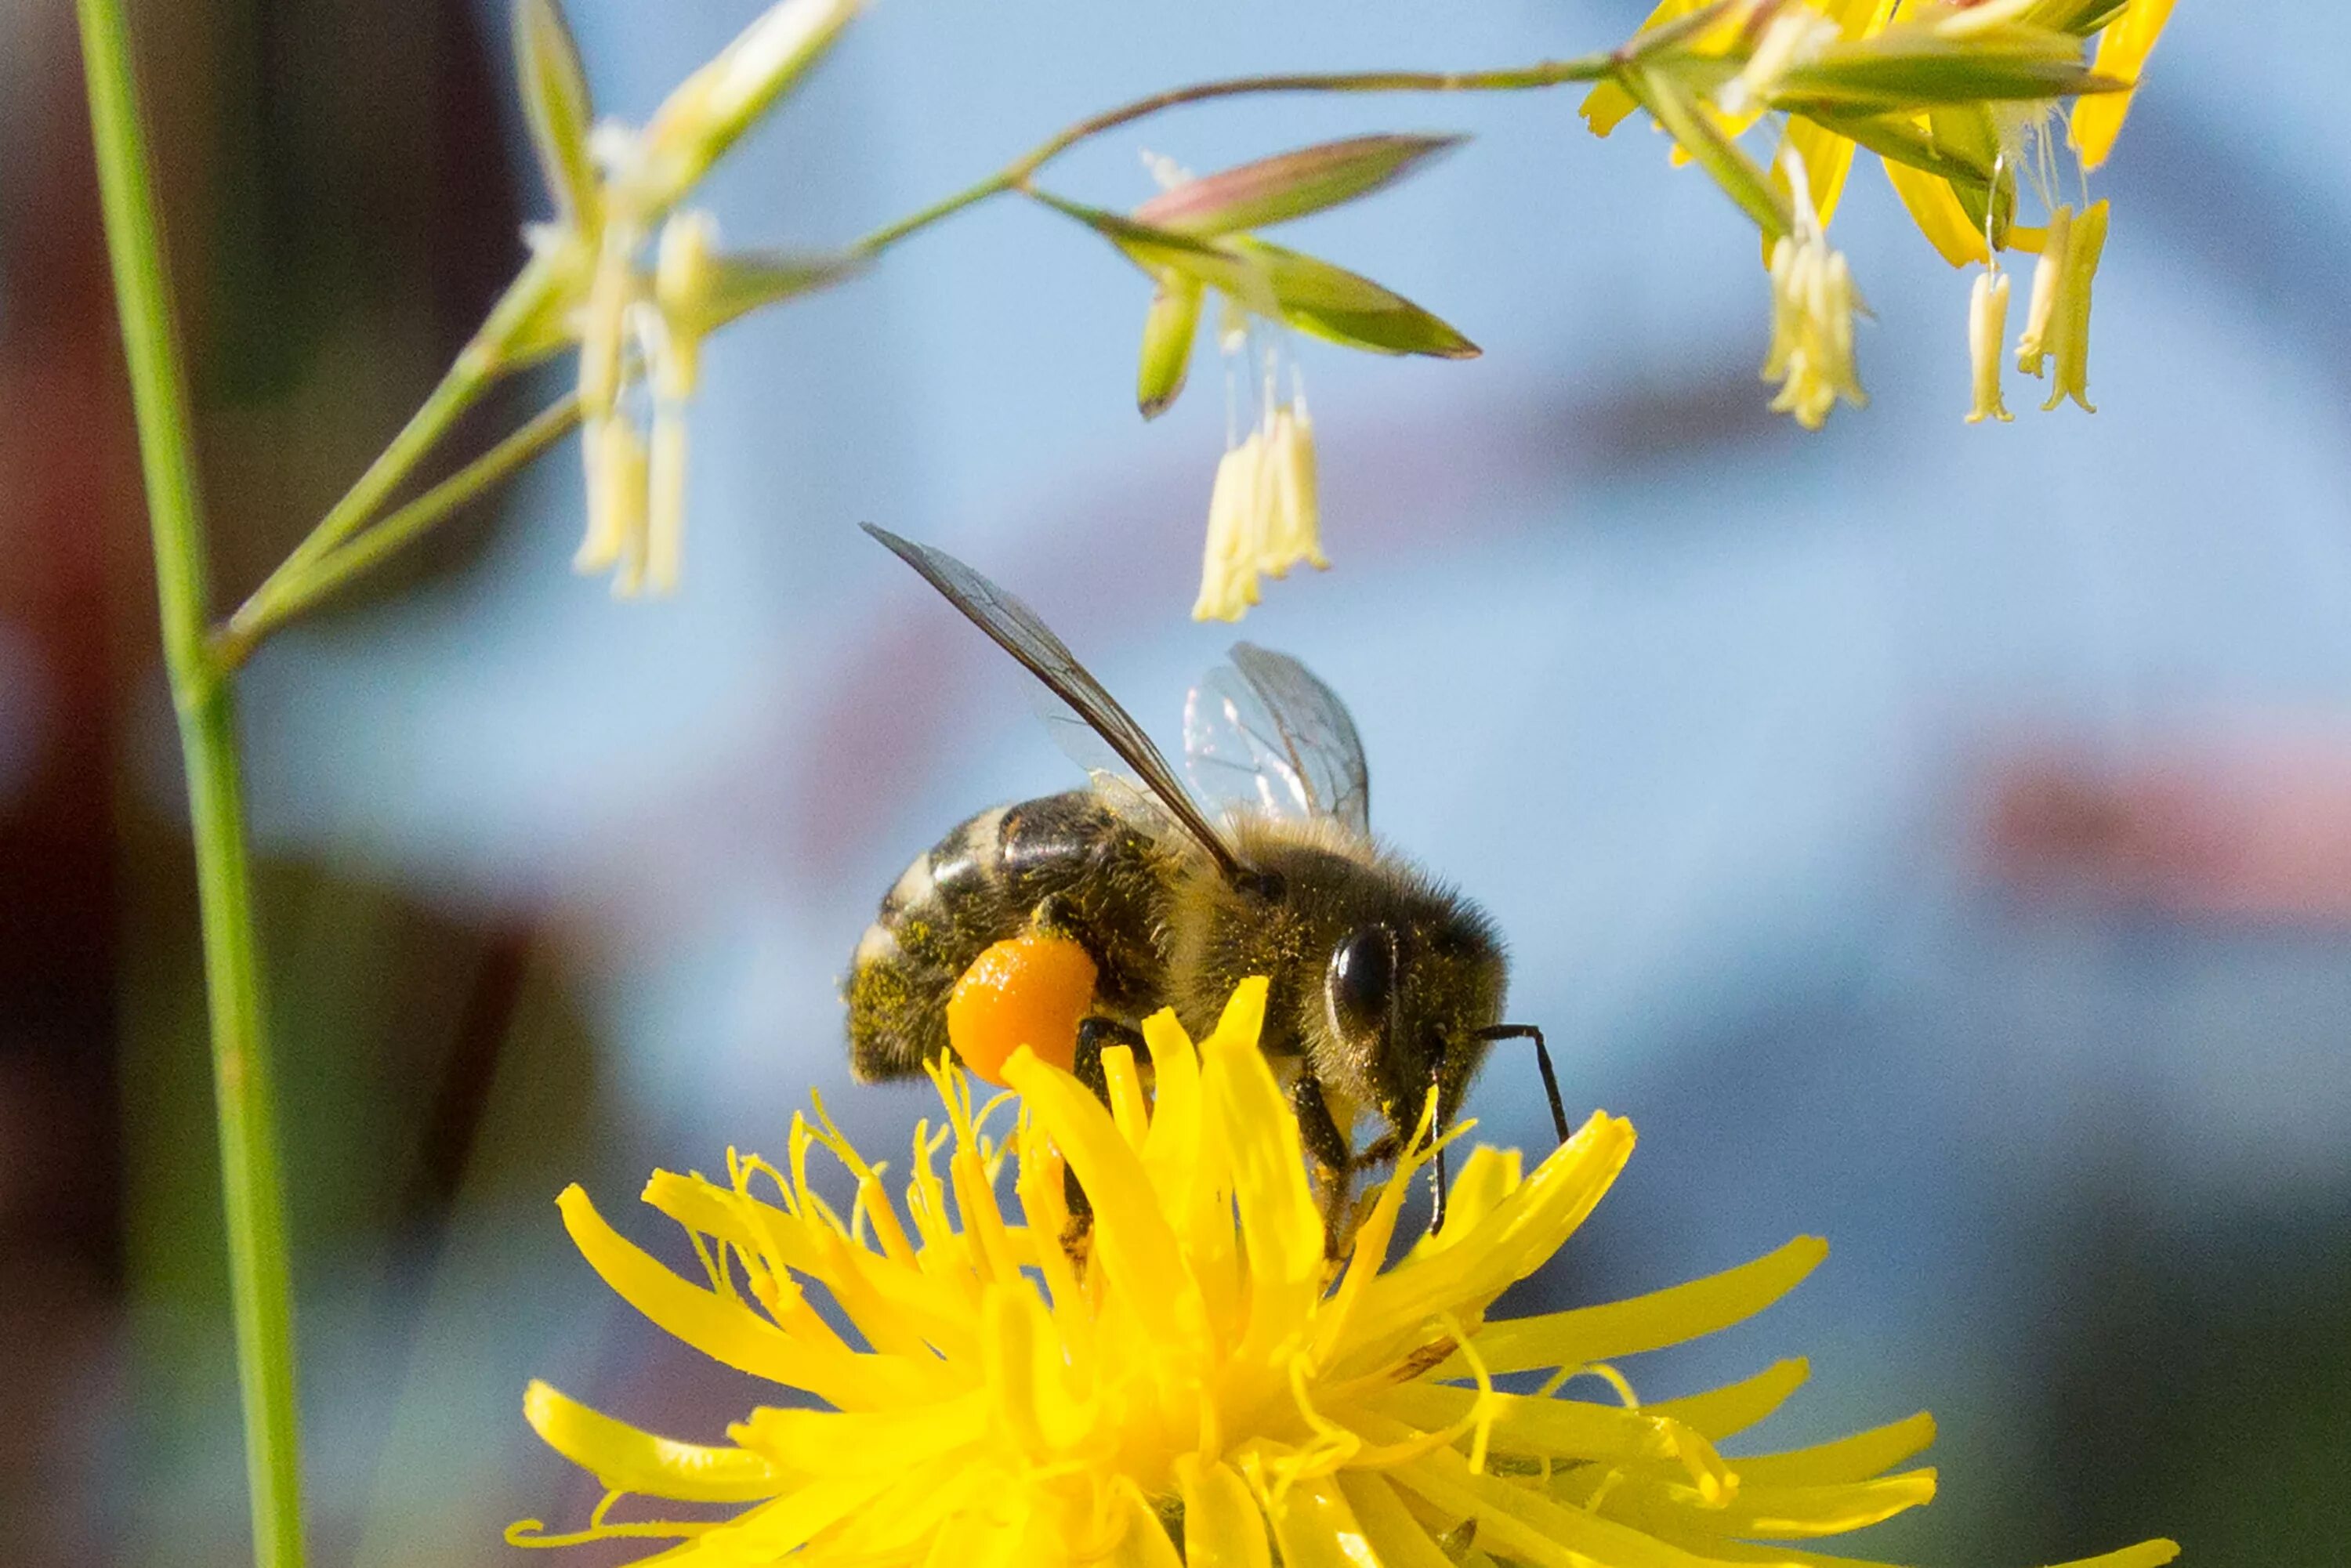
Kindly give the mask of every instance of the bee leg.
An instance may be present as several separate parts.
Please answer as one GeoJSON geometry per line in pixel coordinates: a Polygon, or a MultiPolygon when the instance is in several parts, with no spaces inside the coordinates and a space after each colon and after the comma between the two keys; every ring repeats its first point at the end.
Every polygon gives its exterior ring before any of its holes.
{"type": "Polygon", "coordinates": [[[1304,1149],[1313,1162],[1315,1184],[1322,1206],[1327,1257],[1334,1260],[1343,1255],[1353,1237],[1352,1205],[1353,1185],[1352,1177],[1355,1163],[1345,1136],[1331,1113],[1318,1080],[1302,1069],[1290,1090],[1290,1103],[1300,1127],[1304,1149]]]}
{"type": "MultiPolygon", "coordinates": [[[[1144,1044],[1139,1032],[1116,1020],[1096,1015],[1086,1018],[1080,1022],[1072,1066],[1073,1075],[1100,1099],[1107,1103],[1109,1091],[1102,1058],[1104,1047],[1119,1043],[1138,1049],[1144,1044]]],[[[1064,1168],[1065,1202],[1070,1215],[1061,1242],[1074,1262],[1081,1262],[1089,1245],[1092,1218],[1091,1203],[1074,1170],[1064,1168]]]]}

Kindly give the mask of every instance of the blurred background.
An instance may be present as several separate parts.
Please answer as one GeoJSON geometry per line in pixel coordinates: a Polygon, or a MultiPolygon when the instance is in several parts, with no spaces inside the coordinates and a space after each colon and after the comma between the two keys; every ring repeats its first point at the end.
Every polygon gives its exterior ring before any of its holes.
{"type": "MultiPolygon", "coordinates": [[[[2028,1564],[2173,1533],[2198,1564],[2338,1563],[2351,1510],[2351,180],[2335,125],[2351,13],[2254,0],[2180,6],[2102,190],[2116,205],[2098,294],[2093,417],[2020,410],[2012,427],[1965,428],[1964,295],[1864,159],[1837,227],[1875,312],[1860,350],[1874,404],[1813,437],[1764,413],[1765,289],[1750,226],[1643,130],[1589,140],[1573,97],[1234,102],[1155,119],[1057,164],[1056,188],[1115,207],[1148,194],[1142,150],[1205,169],[1356,130],[1468,130],[1475,142],[1395,192],[1299,226],[1299,242],[1426,302],[1486,347],[1470,364],[1379,361],[1307,345],[1332,572],[1272,585],[1245,634],[1302,655],[1351,700],[1375,770],[1378,829],[1489,905],[1515,948],[1513,1013],[1547,1028],[1573,1103],[1632,1114],[1642,1154],[1531,1304],[1646,1290],[1822,1232],[1831,1262],[1761,1322],[1626,1370],[1653,1399],[1807,1352],[1815,1380],[1771,1431],[1796,1442],[1933,1407],[1943,1500],[1856,1548],[1937,1563],[2028,1564]]],[[[549,1199],[574,1178],[649,1245],[675,1239],[628,1201],[652,1166],[717,1168],[729,1144],[774,1153],[813,1084],[874,1153],[896,1147],[925,1092],[847,1087],[836,983],[879,895],[913,855],[975,808],[1071,782],[1014,669],[853,528],[862,518],[951,548],[1028,597],[1171,747],[1185,687],[1231,637],[1185,620],[1225,413],[1216,363],[1150,428],[1131,407],[1145,282],[1090,235],[1010,203],[950,222],[850,286],[727,332],[697,412],[686,591],[624,606],[566,569],[581,513],[572,446],[252,665],[246,706],[297,1254],[309,1494],[319,1563],[496,1563],[509,1519],[580,1520],[594,1496],[518,1419],[532,1375],[677,1436],[711,1439],[758,1394],[638,1324],[568,1249],[549,1199]]],[[[0,1559],[236,1563],[246,1545],[189,857],[69,7],[0,2],[0,1559]]],[[[200,403],[222,605],[251,588],[398,425],[519,260],[517,226],[544,207],[519,132],[497,0],[213,0],[133,7],[200,403]]],[[[1177,81],[1264,69],[1515,63],[1614,42],[1642,5],[889,0],[718,172],[705,193],[730,241],[833,245],[962,185],[1081,114],[1177,81]]],[[[603,109],[634,119],[753,15],[751,0],[576,0],[571,11],[603,109]]],[[[1530,1062],[1499,1059],[1470,1107],[1499,1140],[1548,1142],[1530,1062]]],[[[536,407],[551,381],[512,388],[459,448],[536,407]]]]}

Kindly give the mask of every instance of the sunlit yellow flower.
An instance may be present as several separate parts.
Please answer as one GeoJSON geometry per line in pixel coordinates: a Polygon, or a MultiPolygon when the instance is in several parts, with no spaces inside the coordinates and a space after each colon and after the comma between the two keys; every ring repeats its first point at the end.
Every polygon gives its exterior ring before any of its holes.
{"type": "Polygon", "coordinates": [[[1971,289],[1969,331],[1973,402],[1966,423],[1981,423],[1988,419],[2004,423],[2013,420],[2003,401],[2002,378],[2007,315],[2011,290],[2009,273],[1987,269],[1977,276],[1971,289]]]}
{"type": "MultiPolygon", "coordinates": [[[[569,1233],[604,1280],[662,1328],[718,1361],[787,1387],[791,1405],[755,1409],[716,1447],[647,1435],[534,1383],[525,1412],[541,1437],[608,1489],[586,1529],[556,1536],[526,1521],[508,1538],[542,1546],[626,1535],[674,1542],[663,1560],[704,1564],[1115,1564],[1424,1568],[1507,1561],[1562,1568],[1670,1568],[1795,1560],[1753,1539],[1808,1540],[1867,1525],[1932,1497],[1932,1470],[1891,1470],[1931,1440],[1925,1414],[1834,1442],[1755,1458],[1724,1458],[1716,1444],[1771,1415],[1807,1375],[1796,1360],[1708,1393],[1642,1406],[1610,1359],[1707,1334],[1763,1309],[1818,1264],[1824,1244],[1802,1238],[1744,1267],[1622,1302],[1506,1320],[1486,1316],[1498,1294],[1546,1261],[1598,1202],[1632,1150],[1630,1124],[1600,1113],[1529,1174],[1516,1155],[1481,1147],[1462,1166],[1446,1228],[1385,1268],[1405,1195],[1431,1150],[1417,1138],[1358,1226],[1348,1260],[1331,1264],[1294,1119],[1257,1045],[1267,990],[1249,980],[1197,1050],[1166,1013],[1145,1025],[1155,1082],[1148,1099],[1130,1052],[1106,1051],[1109,1103],[1023,1050],[1006,1068],[1026,1110],[1007,1147],[984,1130],[1002,1099],[976,1110],[960,1072],[939,1071],[947,1126],[917,1128],[903,1215],[871,1166],[824,1121],[795,1120],[788,1172],[732,1156],[727,1182],[656,1174],[644,1197],[690,1233],[708,1281],[682,1280],[610,1228],[576,1186],[559,1200],[569,1233]],[[846,1218],[818,1196],[808,1157],[820,1145],[845,1165],[858,1189],[846,1218]],[[725,1521],[643,1521],[632,1496],[745,1507],[725,1521]],[[1084,1262],[1066,1248],[1065,1160],[1092,1207],[1084,1262]],[[1499,1375],[1549,1372],[1538,1393],[1500,1392],[1499,1375]],[[1008,1214],[996,1194],[1009,1153],[1019,1210],[1008,1214]],[[1562,1396],[1579,1375],[1607,1391],[1590,1400],[1562,1396]]],[[[2159,1541],[2098,1561],[2107,1568],[2154,1568],[2177,1550],[2159,1541]]]]}
{"type": "MultiPolygon", "coordinates": [[[[2130,0],[2126,7],[2102,33],[2093,66],[2099,74],[2136,83],[2172,11],[2174,0],[2130,0]]],[[[2105,162],[2135,97],[2135,90],[2090,98],[2074,106],[2070,133],[2085,170],[2095,170],[2105,162]]]]}
{"type": "MultiPolygon", "coordinates": [[[[1792,0],[1775,7],[1763,3],[1728,11],[1720,24],[1689,46],[1698,53],[1743,37],[1752,51],[1708,112],[1729,133],[1739,136],[1755,124],[1771,78],[1834,37],[1855,41],[1877,37],[1899,23],[1927,26],[1963,48],[1970,37],[2012,22],[2044,23],[2053,8],[2050,0],[1792,0]],[[1758,32],[1754,18],[1769,15],[1758,32]]],[[[1906,210],[1925,236],[1954,267],[1990,260],[1982,219],[1970,214],[1947,179],[1887,156],[1880,160],[1906,210]]],[[[1856,149],[1855,141],[1833,128],[1798,114],[1790,119],[1784,140],[1803,160],[1816,212],[1824,226],[1834,219],[1856,149]]],[[[2170,15],[2174,0],[2127,0],[2102,30],[2092,65],[2099,75],[2135,82],[2170,15]]],[[[2070,107],[2070,138],[2085,171],[2097,169],[2107,158],[2134,93],[2085,94],[2070,107]]],[[[1606,135],[1637,107],[1622,87],[1611,81],[1593,89],[1582,110],[1594,134],[1606,135]]],[[[1708,0],[1661,0],[1639,29],[1642,35],[1699,13],[1708,0]]],[[[1894,116],[1921,136],[1938,135],[1930,113],[1894,116]]],[[[2032,230],[2020,230],[2009,244],[2034,249],[2032,230]]],[[[1772,183],[1786,190],[1785,167],[1774,161],[1772,183]]],[[[1997,149],[2014,165],[2022,148],[1997,149]]]]}
{"type": "Polygon", "coordinates": [[[1319,541],[1319,485],[1312,426],[1302,392],[1294,385],[1287,400],[1278,391],[1278,356],[1270,349],[1264,353],[1254,427],[1246,437],[1230,445],[1220,461],[1211,495],[1200,590],[1193,612],[1195,620],[1237,621],[1261,598],[1257,581],[1260,574],[1280,578],[1301,561],[1322,570],[1329,566],[1319,541]]]}

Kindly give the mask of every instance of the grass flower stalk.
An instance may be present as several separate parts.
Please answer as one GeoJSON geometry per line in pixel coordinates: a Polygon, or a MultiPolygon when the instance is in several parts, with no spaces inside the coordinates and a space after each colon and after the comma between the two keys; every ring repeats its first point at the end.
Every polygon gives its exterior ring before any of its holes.
{"type": "Polygon", "coordinates": [[[290,1282],[284,1201],[252,900],[249,847],[232,687],[205,635],[208,607],[206,543],[187,396],[124,16],[120,0],[77,0],[102,206],[137,421],[154,556],[164,653],[181,737],[197,870],[232,1304],[256,1568],[299,1568],[304,1556],[290,1282]]]}

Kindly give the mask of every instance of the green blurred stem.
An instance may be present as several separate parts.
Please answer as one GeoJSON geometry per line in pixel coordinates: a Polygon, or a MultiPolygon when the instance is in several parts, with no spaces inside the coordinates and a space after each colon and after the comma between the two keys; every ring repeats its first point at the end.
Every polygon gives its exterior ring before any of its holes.
{"type": "Polygon", "coordinates": [[[162,643],[181,735],[197,867],[233,1312],[257,1568],[299,1568],[303,1555],[295,1372],[286,1225],[253,916],[247,834],[231,687],[206,646],[206,550],[185,391],[120,0],[77,0],[100,193],[137,422],[155,559],[162,643]]]}
{"type": "Polygon", "coordinates": [[[278,593],[267,596],[257,594],[237,612],[214,639],[214,657],[230,667],[241,664],[260,641],[424,534],[467,502],[508,478],[580,423],[580,405],[575,392],[550,404],[486,453],[348,542],[287,575],[278,593]]]}
{"type": "Polygon", "coordinates": [[[553,270],[543,257],[534,256],[508,286],[476,332],[402,428],[338,502],[239,608],[216,641],[230,667],[239,664],[259,637],[251,628],[280,625],[316,597],[307,587],[317,566],[350,540],[492,384],[515,366],[510,347],[553,295],[553,270]]]}
{"type": "Polygon", "coordinates": [[[1197,84],[1151,95],[1076,122],[983,181],[866,235],[849,248],[871,256],[962,210],[998,194],[1022,189],[1050,162],[1091,137],[1179,106],[1232,97],[1283,93],[1433,93],[1533,90],[1569,83],[1595,82],[1614,75],[1622,61],[1613,51],[1515,68],[1467,72],[1385,71],[1259,75],[1197,84]]]}

